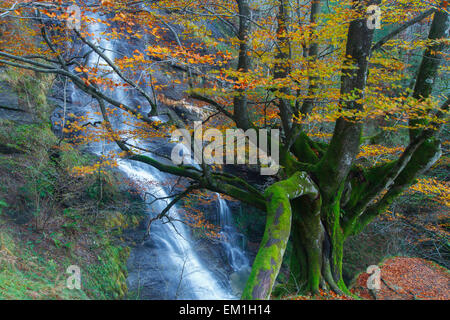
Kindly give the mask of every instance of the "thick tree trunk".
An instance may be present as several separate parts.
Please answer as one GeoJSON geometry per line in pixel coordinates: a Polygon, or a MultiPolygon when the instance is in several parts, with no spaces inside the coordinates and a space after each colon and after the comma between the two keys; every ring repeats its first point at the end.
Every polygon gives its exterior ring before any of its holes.
{"type": "MultiPolygon", "coordinates": [[[[320,197],[318,189],[306,172],[298,172],[288,179],[278,182],[266,189],[265,196],[267,203],[267,219],[265,232],[258,252],[252,267],[252,271],[248,280],[241,299],[269,299],[274,284],[282,263],[285,250],[290,236],[292,219],[292,202],[299,197],[303,197],[309,199],[316,207],[320,208],[320,197]]],[[[310,240],[314,242],[313,235],[310,240]]],[[[309,251],[313,253],[315,249],[309,251]]]]}
{"type": "Polygon", "coordinates": [[[291,258],[292,268],[291,272],[293,272],[291,278],[295,283],[298,289],[305,291],[317,293],[320,285],[322,272],[324,241],[325,235],[324,228],[320,220],[320,201],[310,201],[307,199],[298,199],[294,204],[296,211],[293,218],[293,238],[294,254],[291,258]]]}
{"type": "Polygon", "coordinates": [[[320,202],[310,200],[302,197],[294,202],[295,213],[293,213],[292,236],[293,251],[290,263],[290,276],[288,288],[296,292],[305,292],[317,293],[319,288],[330,289],[338,293],[349,293],[342,279],[343,237],[332,239],[326,229],[324,224],[321,220],[321,216],[320,212],[325,209],[320,202]]]}

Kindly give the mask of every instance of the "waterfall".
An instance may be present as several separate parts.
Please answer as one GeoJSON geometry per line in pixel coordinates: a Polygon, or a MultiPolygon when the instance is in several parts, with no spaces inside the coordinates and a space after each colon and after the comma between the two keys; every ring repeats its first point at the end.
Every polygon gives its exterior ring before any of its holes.
{"type": "Polygon", "coordinates": [[[248,257],[246,256],[245,249],[245,239],[244,235],[238,232],[234,226],[234,223],[231,211],[225,199],[224,199],[217,193],[218,201],[218,210],[221,229],[220,233],[222,238],[221,244],[226,254],[228,261],[234,272],[230,277],[230,284],[234,295],[240,296],[243,290],[251,270],[248,257]]]}
{"type": "MultiPolygon", "coordinates": [[[[167,298],[174,299],[229,299],[236,298],[221,285],[217,281],[209,270],[205,268],[192,246],[193,241],[185,225],[178,221],[167,223],[158,220],[152,223],[150,238],[144,245],[144,247],[149,247],[154,251],[151,255],[155,258],[153,261],[158,263],[166,274],[163,277],[165,282],[167,298]]],[[[151,187],[150,181],[159,182],[167,178],[167,175],[151,167],[142,168],[139,164],[135,164],[128,161],[121,161],[119,167],[126,175],[137,182],[142,182],[142,185],[146,186],[146,191],[151,193],[156,197],[163,198],[169,196],[163,188],[151,187]]],[[[168,200],[159,200],[149,207],[149,211],[153,212],[154,215],[162,211],[167,204],[168,200]]],[[[144,277],[148,282],[149,278],[160,277],[155,267],[151,267],[144,271],[144,277]],[[153,272],[157,273],[154,275],[150,274],[153,272]]],[[[170,216],[175,220],[180,220],[176,207],[170,211],[170,216]]]]}
{"type": "Polygon", "coordinates": [[[234,271],[236,272],[248,267],[249,267],[249,261],[246,255],[244,250],[245,242],[245,237],[235,229],[233,225],[233,221],[231,211],[226,201],[217,193],[218,199],[218,207],[221,230],[221,235],[223,240],[221,242],[223,246],[227,256],[229,262],[234,271]]]}
{"type": "MultiPolygon", "coordinates": [[[[141,245],[136,246],[131,252],[128,264],[129,273],[128,284],[130,292],[137,293],[135,298],[144,299],[234,299],[238,296],[233,293],[227,279],[220,275],[208,269],[199,257],[196,246],[190,234],[189,228],[179,221],[170,222],[158,220],[152,223],[150,237],[141,245]]],[[[126,160],[119,160],[119,168],[129,179],[144,187],[143,191],[158,198],[167,198],[168,192],[159,182],[167,181],[171,176],[161,172],[150,166],[126,160]]],[[[249,264],[241,248],[235,245],[239,235],[231,225],[230,211],[224,200],[219,198],[219,209],[224,220],[223,231],[224,238],[231,240],[222,242],[233,270],[237,270],[249,264]]],[[[104,27],[98,23],[94,22],[89,27],[92,41],[96,42],[102,49],[107,57],[113,61],[119,51],[116,46],[121,45],[122,51],[126,51],[128,44],[120,43],[117,39],[113,42],[104,38],[104,27]]],[[[73,89],[72,97],[73,107],[77,114],[86,114],[92,110],[92,97],[73,89]]],[[[153,217],[161,212],[170,200],[163,199],[147,205],[149,215],[153,217]]],[[[93,52],[88,61],[89,67],[100,66],[104,73],[112,70],[105,62],[93,52]]],[[[140,99],[137,95],[118,87],[113,94],[116,99],[128,103],[131,98],[140,99]]],[[[124,130],[128,128],[124,120],[131,121],[133,120],[120,114],[113,116],[111,120],[116,129],[124,130]]],[[[102,155],[105,151],[105,146],[98,142],[89,144],[89,150],[98,155],[102,155]]],[[[180,220],[177,206],[174,206],[168,214],[175,220],[180,220]]],[[[101,120],[99,115],[94,115],[91,111],[89,121],[96,121],[101,120]]],[[[117,83],[122,82],[114,72],[109,78],[117,83]]],[[[157,146],[161,141],[147,142],[144,147],[157,146]]],[[[111,145],[107,148],[115,150],[115,146],[111,145]]],[[[135,139],[134,143],[140,144],[135,139]]],[[[145,199],[144,193],[141,198],[145,199]]]]}

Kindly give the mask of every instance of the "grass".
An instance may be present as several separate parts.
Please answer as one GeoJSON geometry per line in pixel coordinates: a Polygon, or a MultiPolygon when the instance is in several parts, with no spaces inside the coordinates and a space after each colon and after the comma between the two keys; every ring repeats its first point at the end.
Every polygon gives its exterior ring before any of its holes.
{"type": "Polygon", "coordinates": [[[0,299],[84,299],[89,297],[81,290],[69,290],[66,286],[65,280],[67,276],[64,275],[59,263],[52,259],[47,259],[42,255],[34,251],[30,244],[24,243],[6,231],[0,231],[0,299]]]}

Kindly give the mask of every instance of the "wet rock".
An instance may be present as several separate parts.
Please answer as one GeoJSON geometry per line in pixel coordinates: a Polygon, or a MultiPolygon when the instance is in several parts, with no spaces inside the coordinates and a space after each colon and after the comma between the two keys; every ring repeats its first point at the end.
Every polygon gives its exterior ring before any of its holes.
{"type": "Polygon", "coordinates": [[[241,296],[251,272],[251,268],[247,267],[240,270],[231,274],[230,277],[230,282],[233,294],[237,296],[241,296]]]}
{"type": "Polygon", "coordinates": [[[36,122],[32,115],[28,110],[26,110],[21,102],[19,97],[13,88],[4,82],[0,82],[0,119],[4,119],[26,124],[36,122]]]}

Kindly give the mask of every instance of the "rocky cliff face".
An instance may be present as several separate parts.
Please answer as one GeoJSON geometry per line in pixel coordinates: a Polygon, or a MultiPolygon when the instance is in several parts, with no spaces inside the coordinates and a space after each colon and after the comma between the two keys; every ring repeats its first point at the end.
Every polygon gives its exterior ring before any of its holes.
{"type": "Polygon", "coordinates": [[[25,103],[21,100],[16,92],[15,88],[12,88],[8,83],[4,82],[0,82],[0,119],[4,119],[13,121],[21,123],[31,123],[35,121],[33,116],[26,107],[25,103]]]}

